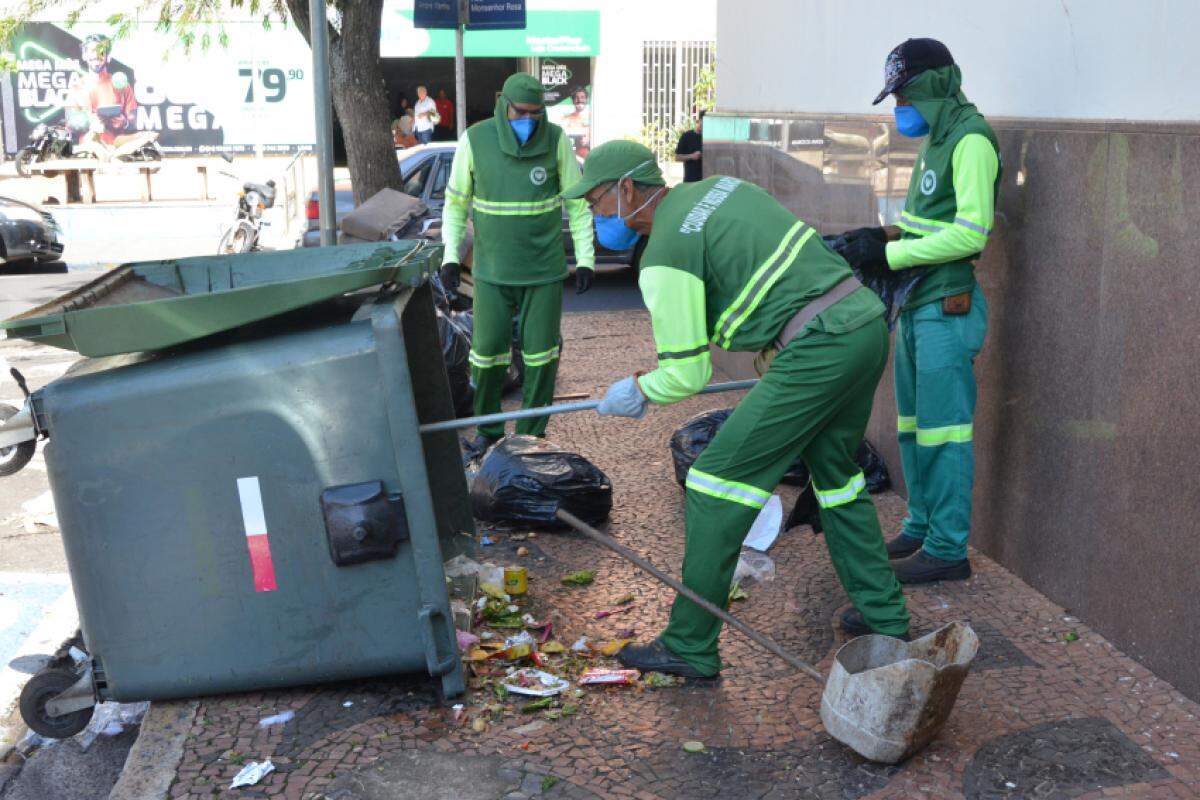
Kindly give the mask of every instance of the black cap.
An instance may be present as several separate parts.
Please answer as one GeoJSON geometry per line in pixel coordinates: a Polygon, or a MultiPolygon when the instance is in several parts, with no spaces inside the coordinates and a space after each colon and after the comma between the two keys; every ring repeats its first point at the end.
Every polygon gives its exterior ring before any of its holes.
{"type": "Polygon", "coordinates": [[[873,105],[878,103],[924,71],[951,65],[955,63],[947,47],[938,40],[927,38],[907,39],[891,51],[886,59],[884,71],[885,83],[884,88],[873,101],[873,105]]]}

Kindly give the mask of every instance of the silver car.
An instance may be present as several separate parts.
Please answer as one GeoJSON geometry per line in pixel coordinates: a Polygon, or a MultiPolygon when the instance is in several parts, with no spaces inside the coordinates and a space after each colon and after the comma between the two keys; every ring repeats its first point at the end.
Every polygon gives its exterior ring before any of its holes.
{"type": "Polygon", "coordinates": [[[34,262],[48,262],[60,260],[65,249],[61,239],[61,229],[51,214],[31,205],[9,198],[0,197],[0,271],[4,266],[34,262]]]}

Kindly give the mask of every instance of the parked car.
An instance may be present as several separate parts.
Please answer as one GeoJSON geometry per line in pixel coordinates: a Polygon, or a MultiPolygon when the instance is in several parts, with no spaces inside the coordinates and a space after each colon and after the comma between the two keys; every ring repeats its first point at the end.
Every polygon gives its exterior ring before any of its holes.
{"type": "MultiPolygon", "coordinates": [[[[397,151],[405,193],[421,199],[429,209],[429,218],[440,219],[444,205],[446,188],[457,143],[449,142],[415,147],[397,151]]],[[[612,251],[595,243],[597,263],[635,265],[644,247],[645,237],[641,237],[638,246],[620,251],[612,251]]],[[[302,237],[301,246],[308,247],[319,246],[319,198],[314,190],[306,205],[307,228],[302,237]]],[[[340,218],[354,209],[353,196],[350,184],[343,182],[335,185],[335,216],[340,232],[340,218]]],[[[565,248],[569,262],[574,260],[574,243],[569,230],[569,222],[564,209],[562,224],[565,248]]]]}
{"type": "Polygon", "coordinates": [[[10,198],[0,197],[0,265],[56,261],[60,259],[65,248],[61,240],[61,229],[51,214],[36,207],[10,198]]]}

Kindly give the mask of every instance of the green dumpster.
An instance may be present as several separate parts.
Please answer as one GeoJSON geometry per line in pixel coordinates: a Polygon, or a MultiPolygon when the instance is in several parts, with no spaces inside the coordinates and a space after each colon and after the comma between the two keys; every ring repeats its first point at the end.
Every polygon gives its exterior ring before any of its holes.
{"type": "Polygon", "coordinates": [[[67,737],[84,725],[96,700],[133,701],[251,690],[410,672],[434,675],[446,697],[462,693],[463,679],[442,566],[473,527],[455,434],[420,435],[418,425],[454,417],[426,277],[440,259],[440,246],[403,242],[126,265],[40,309],[1,324],[7,333],[93,355],[30,397],[36,429],[47,438],[45,455],[89,660],[79,665],[55,663],[31,680],[21,701],[27,724],[43,735],[67,737]]]}

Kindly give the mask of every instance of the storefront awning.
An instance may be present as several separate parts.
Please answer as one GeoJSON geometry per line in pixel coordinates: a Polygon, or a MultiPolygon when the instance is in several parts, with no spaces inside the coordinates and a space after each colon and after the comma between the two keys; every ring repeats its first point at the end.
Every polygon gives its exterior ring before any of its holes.
{"type": "MultiPolygon", "coordinates": [[[[528,57],[532,56],[595,57],[599,49],[599,11],[534,11],[527,11],[527,27],[522,30],[466,31],[464,39],[465,57],[528,57]]],[[[412,7],[402,8],[390,3],[385,5],[381,31],[381,56],[385,58],[451,57],[455,55],[454,31],[448,30],[414,28],[412,7]]]]}

